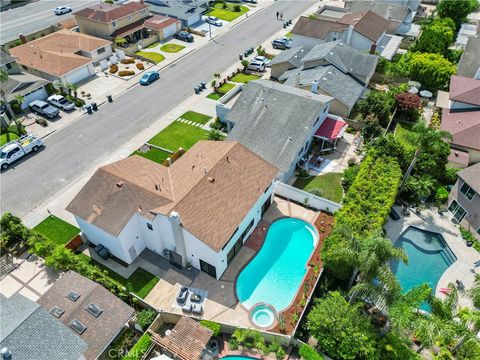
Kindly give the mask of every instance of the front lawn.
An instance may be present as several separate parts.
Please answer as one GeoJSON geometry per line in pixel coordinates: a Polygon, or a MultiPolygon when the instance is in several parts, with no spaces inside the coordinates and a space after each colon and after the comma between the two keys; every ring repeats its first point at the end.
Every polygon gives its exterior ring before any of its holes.
{"type": "Polygon", "coordinates": [[[213,6],[213,10],[207,15],[216,17],[222,20],[230,22],[249,11],[249,9],[248,8],[244,6],[240,6],[240,11],[236,12],[234,10],[234,6],[239,4],[237,4],[227,3],[228,8],[227,9],[223,9],[223,3],[217,3],[213,6]]]}
{"type": "Polygon", "coordinates": [[[256,80],[260,79],[260,76],[252,74],[247,74],[240,72],[231,78],[230,80],[237,83],[243,83],[247,84],[250,81],[256,80]]]}
{"type": "Polygon", "coordinates": [[[161,164],[169,157],[172,155],[169,153],[153,147],[151,147],[148,151],[144,152],[138,150],[132,153],[131,155],[138,155],[158,163],[161,164]]]}
{"type": "Polygon", "coordinates": [[[217,91],[212,93],[207,96],[207,98],[214,100],[218,100],[227,93],[235,87],[235,84],[229,83],[228,82],[219,87],[217,91]]]}
{"type": "Polygon", "coordinates": [[[191,121],[197,123],[202,124],[206,124],[211,118],[210,116],[192,111],[187,111],[187,112],[181,115],[180,118],[191,121]]]}
{"type": "Polygon", "coordinates": [[[148,141],[148,143],[176,152],[181,146],[186,151],[192,147],[196,142],[202,139],[207,139],[208,131],[192,125],[177,121],[175,121],[148,141]]]}
{"type": "Polygon", "coordinates": [[[161,54],[154,52],[139,51],[135,53],[135,54],[144,58],[152,60],[153,62],[157,64],[165,59],[165,57],[161,54]]]}
{"type": "Polygon", "coordinates": [[[161,46],[160,50],[165,52],[172,53],[176,53],[184,49],[186,47],[181,45],[175,44],[166,44],[162,46],[161,46]]]}
{"type": "Polygon", "coordinates": [[[399,122],[396,127],[395,130],[395,137],[398,141],[399,143],[403,145],[406,150],[414,150],[415,146],[411,143],[410,138],[410,137],[413,132],[412,130],[413,124],[408,123],[404,122],[399,122]]]}
{"type": "Polygon", "coordinates": [[[339,203],[341,202],[343,195],[343,189],[341,183],[342,173],[327,173],[327,174],[316,176],[310,176],[305,179],[298,178],[295,182],[293,186],[303,190],[309,192],[314,189],[319,190],[321,195],[318,195],[329,200],[339,203]]]}
{"type": "Polygon", "coordinates": [[[39,224],[32,229],[33,231],[42,235],[48,240],[57,245],[64,245],[74,238],[78,234],[80,233],[80,229],[76,227],[53,215],[51,215],[46,218],[39,224]]]}
{"type": "Polygon", "coordinates": [[[10,139],[8,141],[7,138],[7,133],[1,134],[0,137],[0,146],[2,146],[11,141],[18,139],[20,137],[15,133],[9,132],[8,134],[10,139]]]}

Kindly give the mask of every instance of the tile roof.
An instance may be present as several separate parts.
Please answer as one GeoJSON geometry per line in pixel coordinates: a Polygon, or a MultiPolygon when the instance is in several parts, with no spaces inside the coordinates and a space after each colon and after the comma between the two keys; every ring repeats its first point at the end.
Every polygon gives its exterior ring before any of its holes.
{"type": "Polygon", "coordinates": [[[200,141],[168,168],[139,156],[133,156],[99,168],[68,206],[67,210],[85,220],[115,236],[119,234],[131,217],[136,213],[152,220],[156,214],[168,215],[172,211],[179,213],[183,227],[211,248],[218,252],[229,239],[247,213],[274,178],[277,169],[255,155],[238,142],[226,142],[200,141]]]}
{"type": "Polygon", "coordinates": [[[229,139],[239,141],[252,151],[271,163],[284,173],[288,171],[304,144],[311,130],[326,104],[333,99],[327,96],[314,94],[303,90],[265,80],[256,80],[248,83],[228,114],[226,119],[235,123],[233,128],[229,135],[229,139]]]}
{"type": "Polygon", "coordinates": [[[10,55],[3,50],[1,50],[0,53],[0,66],[3,66],[9,63],[11,63],[15,61],[15,59],[10,55]]]}
{"type": "Polygon", "coordinates": [[[296,23],[292,30],[292,34],[315,38],[320,39],[325,39],[330,31],[336,31],[341,32],[348,28],[348,24],[344,24],[333,21],[322,19],[314,19],[303,16],[302,15],[296,23]]]}
{"type": "Polygon", "coordinates": [[[12,56],[16,57],[16,61],[22,65],[33,68],[52,75],[60,77],[84,65],[91,63],[92,59],[78,54],[79,51],[91,52],[112,43],[109,41],[84,34],[68,30],[61,30],[22,45],[15,47],[10,50],[12,56]]]}
{"type": "Polygon", "coordinates": [[[474,78],[477,73],[480,73],[480,35],[473,36],[475,37],[470,37],[468,41],[464,51],[458,64],[458,68],[457,75],[474,78]]]}
{"type": "Polygon", "coordinates": [[[474,111],[453,112],[448,109],[443,109],[442,114],[441,129],[447,131],[453,135],[453,139],[450,143],[473,149],[480,150],[480,110],[474,111]]]}
{"type": "Polygon", "coordinates": [[[141,19],[139,20],[117,29],[112,33],[110,35],[111,38],[120,38],[124,37],[144,28],[144,24],[145,20],[141,19]]]}
{"type": "Polygon", "coordinates": [[[79,336],[88,346],[84,354],[86,360],[95,359],[101,354],[114,338],[119,333],[130,318],[135,310],[100,285],[80,275],[73,271],[68,271],[58,280],[54,284],[48,291],[37,300],[37,303],[41,305],[49,312],[55,305],[65,311],[58,319],[68,326],[72,320],[76,319],[86,326],[86,330],[79,336]],[[94,304],[102,310],[101,314],[97,317],[88,312],[85,308],[91,304],[94,304]],[[75,302],[66,297],[72,290],[81,295],[75,302]]]}
{"type": "MultiPolygon", "coordinates": [[[[361,13],[361,17],[354,25],[354,30],[360,34],[364,36],[370,40],[375,42],[379,41],[380,37],[387,31],[388,27],[388,20],[381,16],[370,10],[365,13],[361,13]]],[[[344,18],[352,14],[348,14],[338,21],[342,22],[344,18]]]]}
{"type": "Polygon", "coordinates": [[[154,29],[159,30],[160,30],[172,24],[179,22],[179,20],[177,19],[164,16],[160,15],[154,15],[145,20],[145,24],[144,22],[145,27],[154,29]]]}
{"type": "Polygon", "coordinates": [[[461,76],[451,76],[449,95],[450,100],[456,101],[473,105],[480,105],[480,80],[475,79],[461,76]]]}
{"type": "Polygon", "coordinates": [[[476,164],[468,167],[458,172],[458,176],[464,180],[468,185],[474,189],[477,194],[480,194],[480,163],[476,164]]]}
{"type": "Polygon", "coordinates": [[[121,5],[104,3],[103,2],[96,5],[92,5],[76,12],[73,15],[80,17],[86,18],[90,20],[99,22],[108,23],[122,18],[144,9],[148,8],[148,5],[137,2],[129,2],[121,5]]]}
{"type": "Polygon", "coordinates": [[[469,165],[470,160],[470,156],[469,152],[462,151],[454,149],[451,149],[450,154],[448,157],[448,161],[454,163],[464,166],[464,167],[469,165]]]}
{"type": "Polygon", "coordinates": [[[0,317],[1,321],[0,334],[0,348],[7,347],[12,354],[13,359],[41,360],[45,359],[54,360],[76,360],[81,359],[84,352],[87,347],[86,343],[72,330],[63,324],[42,307],[28,299],[17,293],[9,298],[0,293],[0,317]]]}

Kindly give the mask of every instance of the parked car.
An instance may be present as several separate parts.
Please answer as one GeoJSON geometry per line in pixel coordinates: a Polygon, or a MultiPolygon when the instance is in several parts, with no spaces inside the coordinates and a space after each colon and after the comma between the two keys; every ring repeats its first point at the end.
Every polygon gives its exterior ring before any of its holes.
{"type": "Polygon", "coordinates": [[[72,11],[72,8],[68,6],[59,6],[54,9],[54,14],[56,15],[60,15],[68,13],[72,11]]]}
{"type": "Polygon", "coordinates": [[[264,63],[266,67],[270,67],[271,61],[271,60],[264,56],[257,56],[251,61],[255,61],[264,63]]]}
{"type": "Polygon", "coordinates": [[[223,24],[220,19],[216,18],[218,17],[209,16],[206,18],[206,22],[212,25],[217,26],[219,27],[223,25],[223,24]]]}
{"type": "Polygon", "coordinates": [[[46,101],[50,104],[66,111],[70,111],[70,110],[74,109],[75,105],[72,101],[67,100],[64,96],[58,95],[51,95],[46,101]]]}
{"type": "Polygon", "coordinates": [[[252,61],[247,67],[247,69],[256,71],[263,72],[264,71],[266,66],[265,65],[264,63],[257,61],[252,61]]]}
{"type": "Polygon", "coordinates": [[[7,169],[10,164],[31,152],[36,153],[43,144],[43,140],[32,135],[25,135],[18,139],[10,142],[6,144],[0,148],[0,166],[2,170],[7,169]]]}
{"type": "Polygon", "coordinates": [[[56,108],[48,104],[47,102],[39,100],[35,100],[29,104],[29,108],[30,108],[32,112],[45,116],[51,119],[55,118],[59,114],[59,110],[56,108]]]}
{"type": "Polygon", "coordinates": [[[193,42],[194,40],[194,39],[193,35],[185,31],[181,31],[175,35],[175,39],[176,38],[183,41],[188,42],[193,42]]]}
{"type": "Polygon", "coordinates": [[[283,37],[283,38],[276,39],[272,41],[272,45],[274,49],[281,49],[283,50],[292,48],[291,47],[291,41],[287,38],[283,37]]]}
{"type": "Polygon", "coordinates": [[[154,71],[149,71],[145,73],[144,73],[142,77],[140,78],[139,83],[142,85],[148,85],[159,78],[160,77],[158,72],[154,71]]]}

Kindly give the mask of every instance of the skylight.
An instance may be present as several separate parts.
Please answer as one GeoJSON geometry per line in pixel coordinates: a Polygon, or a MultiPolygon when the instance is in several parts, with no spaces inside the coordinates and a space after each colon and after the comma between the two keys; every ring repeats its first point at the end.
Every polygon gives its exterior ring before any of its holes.
{"type": "Polygon", "coordinates": [[[96,304],[92,303],[86,307],[86,309],[89,313],[95,317],[98,317],[103,311],[103,310],[99,308],[96,304]]]}
{"type": "Polygon", "coordinates": [[[55,317],[59,318],[63,315],[65,311],[61,308],[57,306],[54,306],[50,311],[50,313],[54,315],[55,317]]]}
{"type": "Polygon", "coordinates": [[[74,291],[70,291],[67,296],[71,301],[76,302],[79,298],[81,295],[78,293],[74,291]]]}
{"type": "Polygon", "coordinates": [[[76,319],[75,319],[71,321],[69,325],[74,330],[80,335],[88,328],[78,320],[76,319]]]}

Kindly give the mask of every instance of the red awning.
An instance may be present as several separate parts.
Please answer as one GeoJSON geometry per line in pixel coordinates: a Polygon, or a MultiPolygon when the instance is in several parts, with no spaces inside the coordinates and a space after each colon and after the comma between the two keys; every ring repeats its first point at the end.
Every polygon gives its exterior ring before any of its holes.
{"type": "Polygon", "coordinates": [[[348,125],[344,120],[340,118],[336,119],[330,118],[332,117],[327,117],[315,133],[314,136],[327,140],[332,141],[342,136],[343,136],[344,131],[348,125]]]}

